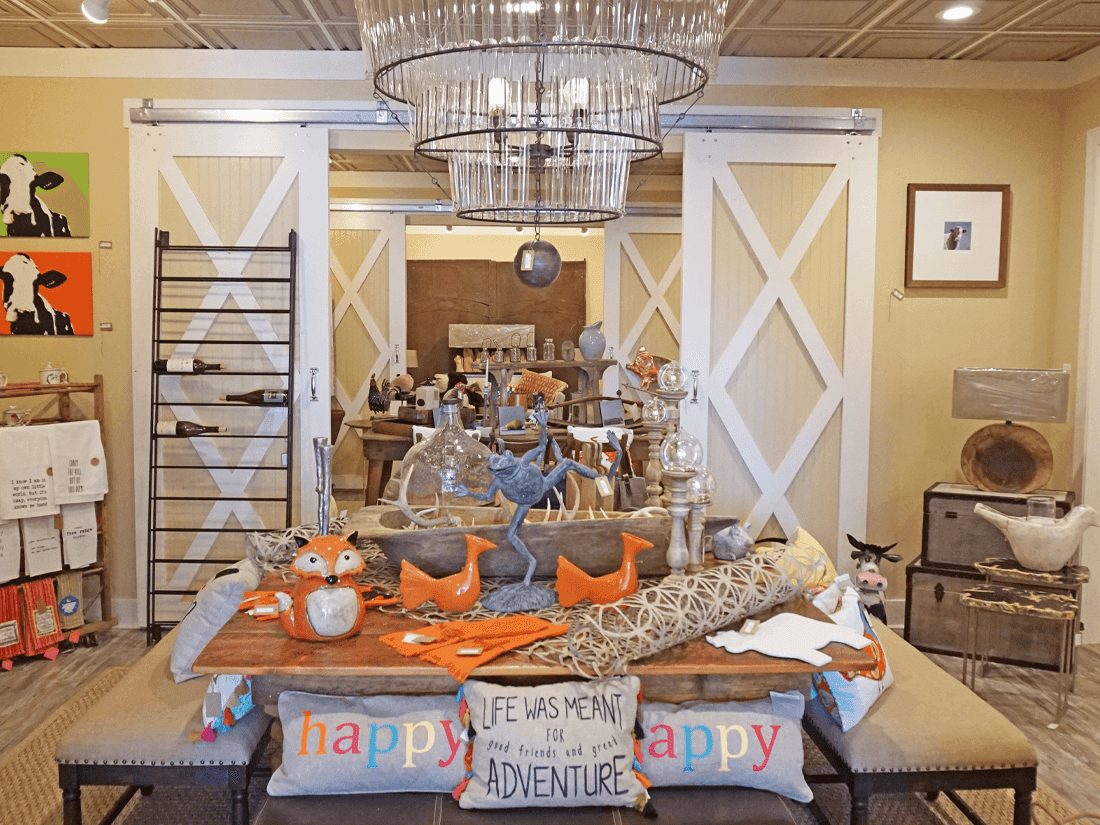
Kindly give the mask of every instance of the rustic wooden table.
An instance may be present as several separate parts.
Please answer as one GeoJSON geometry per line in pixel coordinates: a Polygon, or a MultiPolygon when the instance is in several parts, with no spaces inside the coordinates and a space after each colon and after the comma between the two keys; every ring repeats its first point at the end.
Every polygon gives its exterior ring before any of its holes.
{"type": "MultiPolygon", "coordinates": [[[[425,622],[402,615],[370,610],[360,635],[338,642],[312,643],[290,639],[276,621],[260,621],[239,612],[219,631],[197,659],[193,669],[201,673],[238,673],[252,676],[254,702],[273,704],[282,690],[290,689],[343,695],[451,693],[458,683],[442,668],[403,656],[378,639],[389,632],[415,630],[425,622]]],[[[764,697],[769,690],[808,689],[810,673],[819,669],[846,671],[870,668],[872,660],[868,652],[833,643],[823,649],[834,661],[820,669],[798,660],[777,658],[753,652],[731,654],[699,638],[630,664],[626,672],[640,676],[646,700],[679,702],[694,698],[715,701],[764,697]]],[[[521,651],[511,651],[474,670],[473,678],[517,684],[535,684],[577,678],[565,667],[548,664],[521,651]]],[[[759,619],[783,610],[827,621],[826,617],[799,597],[779,607],[759,615],[759,619]]],[[[284,589],[288,587],[278,577],[268,576],[261,589],[284,589]]]]}

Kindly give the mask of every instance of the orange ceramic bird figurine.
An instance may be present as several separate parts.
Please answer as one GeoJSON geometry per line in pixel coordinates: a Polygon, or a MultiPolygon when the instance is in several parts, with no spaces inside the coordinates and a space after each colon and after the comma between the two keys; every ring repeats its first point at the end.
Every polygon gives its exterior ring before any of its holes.
{"type": "Polygon", "coordinates": [[[653,547],[652,543],[632,534],[622,533],[623,559],[619,571],[599,577],[592,577],[562,556],[558,556],[557,580],[555,584],[559,602],[566,607],[574,605],[587,598],[594,604],[609,604],[636,592],[638,584],[635,558],[638,551],[645,548],[653,547]]]}
{"type": "Polygon", "coordinates": [[[478,566],[478,556],[484,551],[495,548],[495,544],[477,536],[466,534],[466,561],[463,569],[453,575],[438,579],[433,578],[406,560],[402,560],[400,577],[402,601],[405,609],[414,609],[429,600],[433,600],[439,609],[452,612],[466,611],[475,604],[480,592],[480,576],[478,566]]]}

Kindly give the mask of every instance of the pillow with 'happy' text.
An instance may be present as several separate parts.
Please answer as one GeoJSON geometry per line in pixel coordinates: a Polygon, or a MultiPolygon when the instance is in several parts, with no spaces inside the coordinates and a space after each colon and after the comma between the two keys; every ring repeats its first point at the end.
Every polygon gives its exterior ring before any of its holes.
{"type": "Polygon", "coordinates": [[[804,754],[801,723],[805,700],[798,691],[784,693],[772,692],[770,698],[756,701],[711,703],[695,702],[676,704],[642,702],[640,710],[640,725],[645,736],[640,748],[643,772],[654,786],[717,785],[745,787],[771,791],[801,802],[807,802],[814,798],[802,772],[804,754]]]}
{"type": "Polygon", "coordinates": [[[468,680],[464,687],[464,701],[469,713],[471,740],[467,778],[454,794],[462,808],[499,808],[609,806],[644,808],[648,800],[646,785],[635,771],[634,733],[640,683],[635,676],[587,682],[565,682],[534,687],[512,687],[468,680]]]}
{"type": "Polygon", "coordinates": [[[450,793],[463,777],[466,743],[460,738],[463,730],[458,718],[458,705],[453,695],[394,696],[388,695],[343,697],[284,690],[280,695],[278,707],[283,730],[283,759],[268,782],[267,793],[272,796],[398,792],[425,792],[450,793]]]}

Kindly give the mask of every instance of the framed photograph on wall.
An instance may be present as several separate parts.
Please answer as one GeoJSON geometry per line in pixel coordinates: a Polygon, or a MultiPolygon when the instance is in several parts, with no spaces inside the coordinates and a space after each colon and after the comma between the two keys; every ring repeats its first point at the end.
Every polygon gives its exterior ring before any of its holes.
{"type": "Polygon", "coordinates": [[[1006,287],[1010,208],[1010,187],[1006,184],[908,184],[905,287],[1001,288],[1006,287]]]}

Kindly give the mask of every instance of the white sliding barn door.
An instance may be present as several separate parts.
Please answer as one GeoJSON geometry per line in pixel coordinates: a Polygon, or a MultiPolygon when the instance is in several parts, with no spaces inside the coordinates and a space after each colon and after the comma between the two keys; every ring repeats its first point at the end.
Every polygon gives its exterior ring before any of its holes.
{"type": "MultiPolygon", "coordinates": [[[[290,265],[287,256],[189,253],[188,265],[164,274],[192,274],[229,281],[197,284],[186,305],[243,310],[231,340],[270,341],[292,337],[295,343],[295,429],[293,441],[295,484],[292,521],[316,519],[316,480],[312,438],[330,433],[329,355],[330,343],[328,280],[324,274],[328,243],[328,130],[286,125],[209,125],[131,126],[130,141],[134,449],[138,591],[145,589],[148,504],[152,308],[155,228],[169,231],[172,246],[285,246],[291,229],[298,233],[297,275],[298,295],[296,329],[290,331],[276,315],[262,312],[272,299],[272,287],[255,278],[285,277],[290,265]]],[[[160,566],[158,588],[182,591],[200,586],[218,568],[185,562],[242,555],[243,537],[229,531],[279,528],[274,511],[262,505],[273,475],[247,468],[281,462],[282,442],[270,437],[286,425],[286,409],[235,408],[234,428],[255,433],[251,440],[194,438],[174,446],[189,469],[163,475],[161,495],[226,496],[220,501],[195,500],[186,530],[171,534],[172,546],[157,551],[182,563],[160,566]]],[[[198,380],[166,377],[161,382],[161,393],[177,420],[209,421],[218,409],[192,407],[187,392],[198,380]]],[[[237,347],[232,357],[258,372],[287,370],[285,346],[237,347]]],[[[199,316],[181,332],[174,357],[201,357],[208,324],[199,316]]],[[[165,606],[164,618],[177,606],[182,614],[189,597],[165,606]]],[[[249,384],[229,391],[244,392],[260,386],[249,384]]]]}
{"type": "Polygon", "coordinates": [[[802,525],[832,553],[838,550],[842,567],[847,559],[845,532],[864,538],[867,504],[877,150],[876,137],[765,134],[689,135],[684,138],[684,309],[681,360],[690,373],[699,372],[681,409],[683,427],[703,441],[707,464],[719,482],[713,510],[751,521],[753,536],[789,536],[802,525]]]}
{"type": "MultiPolygon", "coordinates": [[[[675,359],[680,356],[682,273],[681,220],[677,218],[624,217],[606,224],[604,233],[605,253],[604,276],[604,332],[620,365],[617,373],[609,371],[605,377],[604,394],[612,394],[621,384],[626,398],[633,397],[623,365],[632,362],[638,348],[644,346],[650,354],[675,359]]],[[[638,400],[645,401],[649,396],[638,393],[638,400]]]]}
{"type": "MultiPolygon", "coordinates": [[[[333,363],[334,393],[348,421],[370,417],[367,399],[371,374],[377,375],[377,382],[408,371],[405,352],[406,314],[405,219],[401,214],[353,212],[333,212],[330,217],[329,275],[333,305],[332,326],[334,333],[333,363]]],[[[342,427],[339,435],[333,469],[336,487],[354,488],[365,482],[361,440],[352,428],[342,427]]]]}

